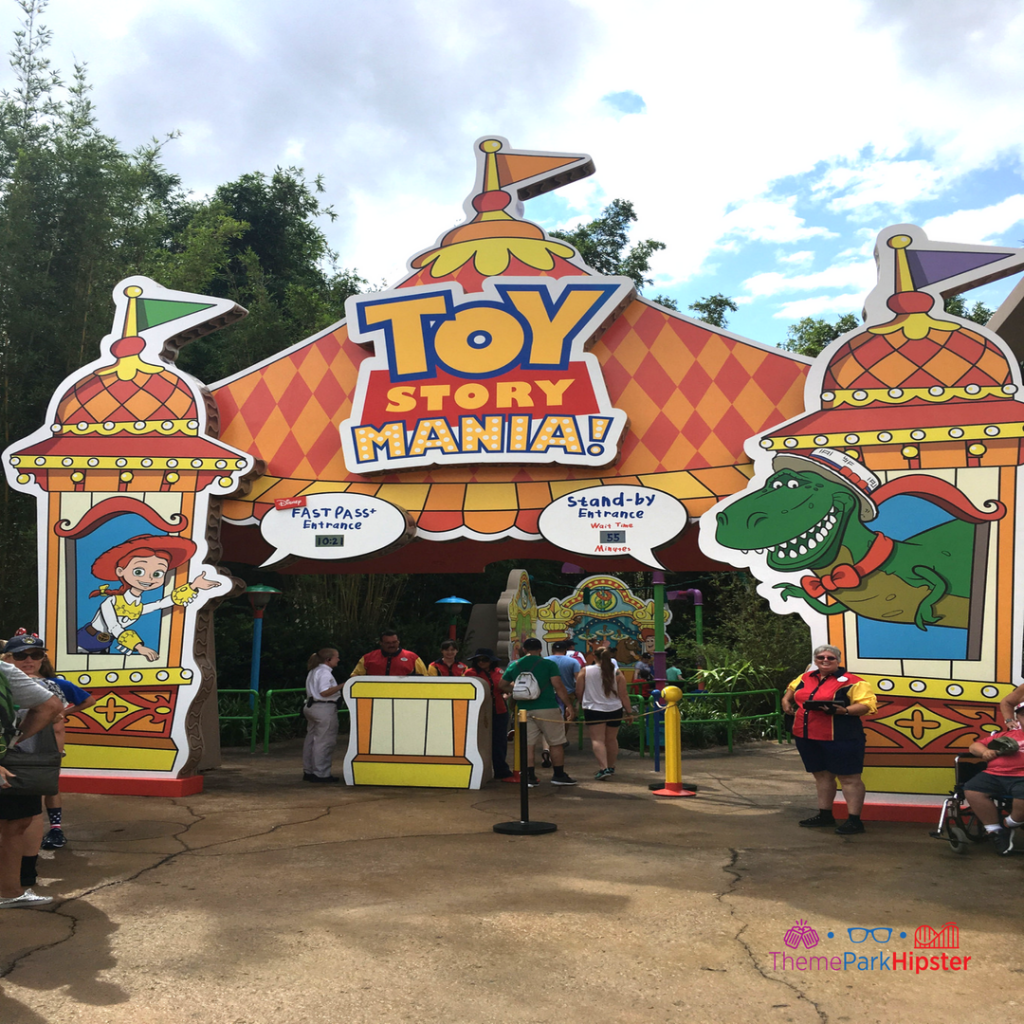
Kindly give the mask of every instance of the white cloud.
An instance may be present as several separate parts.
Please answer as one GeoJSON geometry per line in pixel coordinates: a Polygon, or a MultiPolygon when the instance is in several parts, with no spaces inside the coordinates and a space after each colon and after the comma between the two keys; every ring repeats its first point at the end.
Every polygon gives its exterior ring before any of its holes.
{"type": "Polygon", "coordinates": [[[1016,194],[985,208],[959,211],[933,218],[922,225],[931,240],[954,241],[977,244],[995,240],[1024,219],[1024,194],[1016,194]]]}
{"type": "Polygon", "coordinates": [[[893,211],[899,218],[911,203],[934,199],[948,183],[950,173],[925,160],[874,160],[864,161],[855,166],[837,166],[830,169],[813,187],[813,191],[822,197],[828,197],[828,208],[834,211],[875,217],[878,211],[893,211]]]}
{"type": "Polygon", "coordinates": [[[784,199],[776,200],[762,198],[743,203],[727,213],[722,219],[723,235],[737,235],[748,239],[779,244],[791,243],[814,237],[833,237],[833,233],[822,227],[808,227],[803,219],[795,214],[796,196],[791,196],[784,199]]]}
{"type": "Polygon", "coordinates": [[[804,250],[790,254],[779,254],[776,258],[777,262],[794,266],[807,266],[814,262],[815,254],[812,250],[804,250]]]}
{"type": "Polygon", "coordinates": [[[778,272],[767,272],[754,275],[743,282],[745,289],[755,297],[772,296],[787,292],[804,291],[816,291],[834,288],[861,287],[865,292],[875,285],[877,277],[873,263],[858,262],[831,266],[824,270],[813,273],[788,276],[778,272]]]}
{"type": "Polygon", "coordinates": [[[773,319],[784,319],[797,320],[826,313],[858,313],[863,303],[863,292],[852,293],[796,300],[784,304],[773,315],[773,319]]]}

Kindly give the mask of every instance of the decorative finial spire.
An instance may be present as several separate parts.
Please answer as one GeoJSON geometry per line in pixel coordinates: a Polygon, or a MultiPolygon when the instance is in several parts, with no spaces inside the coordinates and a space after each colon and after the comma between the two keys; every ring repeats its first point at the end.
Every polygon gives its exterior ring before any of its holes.
{"type": "Polygon", "coordinates": [[[122,333],[122,338],[138,335],[138,317],[137,300],[143,293],[143,288],[133,285],[125,288],[123,293],[128,297],[128,303],[126,311],[124,327],[122,333]]]}
{"type": "Polygon", "coordinates": [[[949,334],[957,330],[957,324],[947,320],[939,320],[929,314],[937,302],[931,294],[916,290],[908,256],[908,249],[913,240],[909,235],[901,233],[888,238],[887,244],[894,252],[894,292],[885,302],[889,309],[897,315],[889,324],[868,328],[872,334],[893,336],[892,341],[901,333],[906,340],[921,340],[934,330],[949,334]]]}

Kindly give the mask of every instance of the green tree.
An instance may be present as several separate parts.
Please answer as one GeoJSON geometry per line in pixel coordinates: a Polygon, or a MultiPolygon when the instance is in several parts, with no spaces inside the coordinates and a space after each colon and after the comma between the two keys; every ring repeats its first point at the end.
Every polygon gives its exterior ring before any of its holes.
{"type": "Polygon", "coordinates": [[[724,329],[727,325],[727,311],[736,312],[738,307],[734,300],[719,293],[714,295],[706,296],[692,303],[688,308],[696,313],[698,319],[711,325],[724,329]]]}
{"type": "MultiPolygon", "coordinates": [[[[630,225],[637,220],[633,204],[628,200],[615,199],[604,209],[599,217],[570,231],[550,231],[550,235],[572,245],[587,264],[601,275],[631,277],[639,291],[654,281],[646,275],[650,272],[650,260],[655,252],[665,249],[665,243],[650,239],[636,243],[628,249],[630,225]]],[[[662,296],[657,300],[666,305],[662,296]]]]}
{"type": "MultiPolygon", "coordinates": [[[[333,213],[320,204],[321,181],[309,182],[294,168],[244,175],[203,200],[190,199],[178,179],[161,165],[161,150],[173,136],[128,153],[99,129],[83,64],[66,84],[46,56],[52,33],[41,24],[46,0],[19,0],[24,16],[11,56],[14,87],[0,94],[0,435],[5,446],[41,426],[48,401],[62,379],[95,356],[100,338],[111,328],[111,288],[124,277],[141,272],[170,287],[229,297],[250,310],[247,320],[185,349],[182,364],[208,383],[245,367],[343,317],[345,299],[365,283],[352,271],[338,269],[318,220],[333,213]]],[[[0,490],[0,586],[5,594],[5,623],[33,627],[36,613],[34,574],[25,572],[26,552],[35,552],[35,501],[5,487],[0,490]]]]}
{"type": "Polygon", "coordinates": [[[841,315],[834,323],[820,318],[806,317],[787,329],[787,340],[781,347],[788,351],[811,357],[816,356],[833,341],[841,335],[857,328],[861,322],[855,314],[849,313],[841,315]]]}
{"type": "Polygon", "coordinates": [[[994,311],[977,300],[970,308],[963,295],[954,295],[944,300],[944,309],[946,313],[984,325],[989,321],[994,311]]]}

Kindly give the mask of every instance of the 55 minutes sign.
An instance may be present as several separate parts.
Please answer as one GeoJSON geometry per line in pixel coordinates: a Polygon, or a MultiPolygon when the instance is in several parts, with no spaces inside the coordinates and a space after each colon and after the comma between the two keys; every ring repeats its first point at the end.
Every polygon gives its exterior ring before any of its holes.
{"type": "Polygon", "coordinates": [[[350,339],[374,345],[374,356],[361,362],[351,416],[339,425],[347,469],[362,473],[444,464],[553,463],[602,467],[614,460],[627,422],[626,413],[611,406],[597,357],[586,353],[605,324],[629,298],[634,288],[628,278],[575,277],[558,279],[504,278],[485,282],[483,292],[466,297],[458,283],[447,282],[350,298],[346,305],[350,339]]]}

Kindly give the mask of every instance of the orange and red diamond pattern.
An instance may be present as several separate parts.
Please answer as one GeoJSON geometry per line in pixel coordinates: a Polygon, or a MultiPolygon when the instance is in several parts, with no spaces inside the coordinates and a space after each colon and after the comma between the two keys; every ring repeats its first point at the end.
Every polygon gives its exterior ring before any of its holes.
{"type": "Polygon", "coordinates": [[[901,330],[885,335],[863,332],[840,347],[830,361],[823,378],[823,391],[860,389],[873,390],[900,388],[961,387],[974,384],[984,387],[1002,386],[1011,380],[1008,364],[999,349],[987,339],[965,327],[949,332],[932,329],[923,339],[908,339],[901,330]]]}
{"type": "Polygon", "coordinates": [[[58,422],[63,424],[148,421],[185,420],[197,418],[197,412],[194,397],[187,383],[176,374],[162,370],[152,374],[138,372],[131,381],[121,381],[115,373],[93,374],[76,383],[60,400],[57,412],[58,422]]]}

